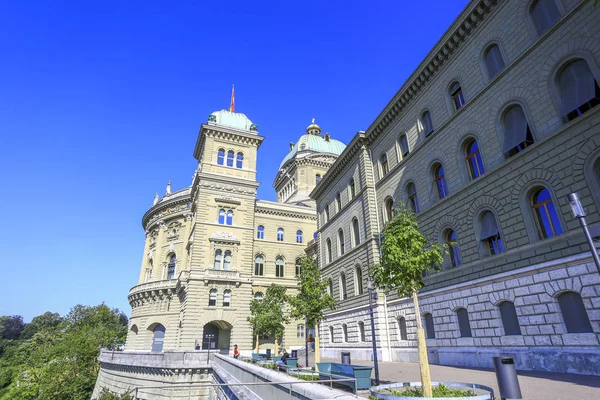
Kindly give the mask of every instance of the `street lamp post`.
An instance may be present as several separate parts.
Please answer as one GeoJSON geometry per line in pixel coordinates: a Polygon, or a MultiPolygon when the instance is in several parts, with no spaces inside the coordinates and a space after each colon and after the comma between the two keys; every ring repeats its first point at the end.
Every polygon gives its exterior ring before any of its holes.
{"type": "Polygon", "coordinates": [[[583,230],[592,254],[592,256],[598,271],[600,274],[600,259],[597,252],[585,220],[586,215],[579,198],[577,193],[572,193],[568,195],[569,203],[574,216],[578,219],[583,230]]]}
{"type": "Polygon", "coordinates": [[[369,275],[367,278],[367,283],[369,298],[369,309],[371,324],[372,342],[373,352],[373,356],[375,375],[375,385],[378,386],[379,384],[379,374],[377,352],[377,346],[376,342],[375,329],[372,300],[373,300],[372,284],[372,280],[369,275]]]}

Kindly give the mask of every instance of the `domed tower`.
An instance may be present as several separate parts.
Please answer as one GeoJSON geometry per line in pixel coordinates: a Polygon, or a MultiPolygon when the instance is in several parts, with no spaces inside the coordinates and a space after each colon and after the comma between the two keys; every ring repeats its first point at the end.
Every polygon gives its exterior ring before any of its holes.
{"type": "Polygon", "coordinates": [[[306,133],[300,137],[296,143],[290,143],[290,150],[281,163],[279,171],[273,185],[277,194],[277,201],[283,203],[304,205],[314,207],[316,203],[308,196],[323,176],[346,147],[342,142],[331,138],[330,133],[321,134],[322,130],[313,118],[311,123],[306,129],[306,133]]]}

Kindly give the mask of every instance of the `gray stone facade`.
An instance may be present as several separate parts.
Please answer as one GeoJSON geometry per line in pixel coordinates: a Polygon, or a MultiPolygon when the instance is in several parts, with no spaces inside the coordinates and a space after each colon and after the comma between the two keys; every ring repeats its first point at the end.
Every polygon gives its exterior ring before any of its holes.
{"type": "MultiPolygon", "coordinates": [[[[407,185],[415,184],[419,207],[418,220],[421,231],[432,241],[445,242],[448,228],[455,232],[462,262],[453,267],[448,256],[441,272],[428,274],[421,295],[421,314],[431,314],[436,337],[428,340],[430,361],[443,364],[491,367],[491,356],[503,354],[515,356],[519,369],[557,371],[600,375],[600,278],[577,220],[572,216],[566,195],[578,192],[593,230],[598,233],[600,198],[600,107],[596,106],[569,121],[561,117],[561,96],[557,81],[559,72],[573,60],[585,60],[596,81],[600,82],[600,15],[590,2],[556,0],[555,5],[561,17],[539,35],[531,15],[532,1],[471,1],[409,79],[365,132],[359,132],[311,195],[316,199],[319,216],[319,263],[325,277],[332,280],[334,297],[340,302],[321,327],[324,356],[339,356],[339,350],[350,350],[355,358],[372,358],[367,292],[356,296],[354,273],[357,267],[363,271],[363,287],[370,266],[379,260],[378,237],[387,219],[386,202],[409,204],[407,185]],[[522,108],[534,142],[513,156],[505,151],[505,112],[514,105],[522,108]],[[546,239],[541,235],[531,201],[533,191],[544,187],[550,194],[560,232],[546,239]],[[568,291],[580,296],[592,329],[584,333],[569,333],[557,299],[568,291]],[[493,212],[504,251],[491,255],[482,236],[482,213],[493,212]],[[359,246],[347,246],[343,255],[337,250],[339,228],[351,233],[353,217],[359,219],[363,240],[359,246]],[[503,302],[513,302],[521,335],[505,335],[498,305],[503,302]],[[476,139],[485,172],[473,179],[465,155],[465,143],[476,139]],[[491,44],[498,46],[506,66],[490,80],[483,54],[491,44]],[[342,199],[341,211],[336,209],[336,197],[348,184],[351,175],[360,180],[355,199],[342,199]],[[456,311],[463,308],[467,311],[471,337],[461,337],[456,311]],[[433,170],[437,163],[443,166],[447,194],[439,196],[433,170]],[[449,88],[455,82],[459,82],[465,103],[456,111],[449,88]],[[429,111],[434,132],[424,131],[423,111],[429,111]],[[409,152],[401,150],[401,135],[407,136],[409,152]],[[344,300],[341,276],[346,278],[346,296],[344,300]],[[331,261],[328,257],[327,239],[332,242],[331,261]],[[359,325],[363,322],[365,332],[363,341],[359,325]],[[330,208],[330,218],[325,217],[327,204],[330,208]],[[333,341],[329,336],[330,326],[334,332],[333,341]]],[[[375,313],[375,332],[382,360],[412,361],[416,359],[415,323],[412,301],[397,298],[394,294],[379,293],[375,313]],[[398,319],[404,317],[407,335],[401,340],[398,319]]]]}

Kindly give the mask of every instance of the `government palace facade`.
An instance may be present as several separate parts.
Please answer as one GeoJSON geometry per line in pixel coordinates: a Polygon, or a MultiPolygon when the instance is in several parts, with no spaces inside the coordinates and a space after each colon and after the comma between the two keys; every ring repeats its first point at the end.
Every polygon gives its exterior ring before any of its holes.
{"type": "MultiPolygon", "coordinates": [[[[263,140],[256,126],[243,114],[225,110],[212,113],[200,129],[194,152],[199,164],[190,187],[158,197],[142,219],[146,236],[139,281],[128,293],[132,311],[125,353],[191,350],[197,347],[230,350],[236,343],[247,356],[256,345],[248,320],[251,299],[262,297],[270,284],[284,285],[292,295],[297,288],[297,258],[307,252],[315,257],[337,305],[319,327],[322,357],[339,358],[341,351],[350,351],[352,359],[372,360],[372,340],[375,335],[379,360],[417,362],[416,325],[413,300],[377,290],[374,299],[375,330],[371,331],[367,282],[370,267],[379,261],[381,232],[399,205],[415,210],[420,229],[430,241],[450,244],[441,271],[428,272],[419,296],[430,361],[437,364],[492,368],[492,355],[513,356],[518,369],[600,375],[600,277],[582,229],[570,209],[567,195],[578,192],[596,246],[600,233],[600,12],[590,0],[472,0],[366,130],[357,132],[347,146],[325,134],[314,121],[284,155],[275,183],[277,202],[257,200],[257,151],[263,140]]],[[[280,344],[289,349],[304,347],[307,331],[302,320],[289,323],[280,344]]],[[[273,338],[259,337],[261,350],[274,348],[273,338]]]]}

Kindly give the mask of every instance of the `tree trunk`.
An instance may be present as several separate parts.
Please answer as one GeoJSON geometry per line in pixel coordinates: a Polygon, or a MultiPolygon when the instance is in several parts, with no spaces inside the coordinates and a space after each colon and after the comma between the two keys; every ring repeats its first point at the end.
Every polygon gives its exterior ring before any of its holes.
{"type": "Polygon", "coordinates": [[[428,360],[427,350],[425,336],[423,326],[422,328],[421,316],[418,303],[417,292],[415,291],[412,296],[415,309],[415,313],[417,326],[417,336],[419,359],[421,379],[424,397],[432,397],[432,392],[430,372],[428,360]]]}
{"type": "Polygon", "coordinates": [[[318,371],[317,365],[320,361],[320,348],[319,329],[319,325],[317,322],[315,325],[315,335],[314,339],[315,351],[315,366],[318,371]]]}
{"type": "Polygon", "coordinates": [[[274,355],[278,355],[278,340],[277,336],[275,336],[274,347],[274,355]]]}
{"type": "Polygon", "coordinates": [[[259,353],[259,336],[257,333],[256,338],[256,353],[259,353]]]}

